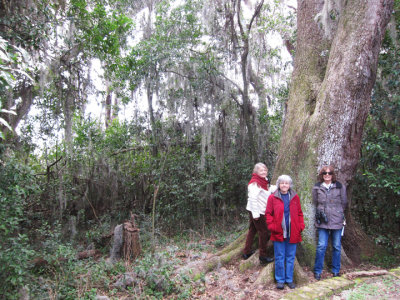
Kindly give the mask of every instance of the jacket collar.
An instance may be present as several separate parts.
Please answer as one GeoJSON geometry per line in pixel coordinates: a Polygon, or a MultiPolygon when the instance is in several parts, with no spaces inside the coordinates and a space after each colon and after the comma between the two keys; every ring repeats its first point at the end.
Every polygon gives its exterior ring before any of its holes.
{"type": "MultiPolygon", "coordinates": [[[[334,182],[332,182],[332,188],[338,188],[338,189],[342,188],[342,184],[338,181],[334,182]]],[[[322,182],[318,182],[313,186],[317,188],[318,188],[322,186],[322,182]]]]}
{"type": "MultiPolygon", "coordinates": [[[[294,190],[290,188],[288,192],[289,192],[290,198],[290,202],[293,199],[296,194],[294,190]]],[[[281,196],[280,195],[279,189],[278,189],[274,192],[274,196],[282,200],[281,196]]]]}

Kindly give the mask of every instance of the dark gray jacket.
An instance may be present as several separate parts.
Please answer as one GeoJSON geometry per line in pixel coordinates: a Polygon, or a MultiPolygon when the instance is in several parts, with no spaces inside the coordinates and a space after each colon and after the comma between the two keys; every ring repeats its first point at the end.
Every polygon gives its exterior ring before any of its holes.
{"type": "Polygon", "coordinates": [[[332,229],[340,229],[343,227],[344,213],[347,203],[346,187],[337,181],[333,183],[329,191],[323,186],[321,182],[315,184],[312,190],[312,194],[313,200],[317,210],[324,211],[328,219],[328,223],[322,222],[319,224],[315,220],[315,226],[319,228],[332,229]]]}

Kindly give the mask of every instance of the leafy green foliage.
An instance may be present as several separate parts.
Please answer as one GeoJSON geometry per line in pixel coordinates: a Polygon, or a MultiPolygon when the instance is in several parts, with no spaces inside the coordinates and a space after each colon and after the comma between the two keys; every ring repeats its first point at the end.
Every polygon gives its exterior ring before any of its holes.
{"type": "Polygon", "coordinates": [[[34,252],[28,242],[27,232],[22,231],[22,224],[27,221],[26,211],[26,207],[28,200],[37,190],[32,171],[26,166],[19,163],[12,157],[6,157],[4,153],[4,145],[0,145],[0,238],[0,280],[2,283],[0,287],[0,293],[10,299],[18,298],[18,291],[21,287],[29,282],[28,274],[31,260],[34,252]]]}
{"type": "MultiPolygon", "coordinates": [[[[165,75],[169,74],[180,73],[177,68],[179,66],[193,64],[198,57],[203,57],[201,51],[197,47],[201,45],[202,26],[195,12],[200,8],[201,2],[191,0],[171,9],[169,1],[162,1],[156,8],[154,29],[149,25],[148,31],[144,38],[132,48],[128,56],[124,59],[125,63],[120,67],[121,76],[129,80],[131,89],[134,90],[139,87],[145,80],[150,80],[153,85],[165,75]]],[[[182,79],[187,76],[185,70],[181,74],[182,79]]]]}
{"type": "Polygon", "coordinates": [[[182,274],[174,274],[174,271],[179,262],[174,256],[176,249],[175,250],[170,247],[168,251],[159,251],[156,255],[146,254],[138,263],[134,268],[134,271],[138,278],[144,281],[144,286],[143,290],[144,294],[157,299],[163,299],[167,296],[174,295],[174,299],[190,299],[191,291],[190,279],[186,276],[182,274]]]}
{"type": "Polygon", "coordinates": [[[126,41],[127,34],[131,29],[133,25],[132,19],[128,18],[120,9],[109,9],[108,5],[112,5],[114,1],[90,1],[72,0],[68,15],[75,19],[77,28],[80,30],[76,38],[81,41],[83,47],[87,48],[90,52],[91,56],[101,59],[106,65],[115,63],[115,59],[119,57],[122,48],[126,41]]]}
{"type": "MultiPolygon", "coordinates": [[[[398,41],[394,40],[388,31],[383,42],[383,50],[380,55],[379,64],[380,75],[377,80],[374,90],[370,115],[367,121],[365,131],[362,149],[362,154],[359,173],[356,178],[356,187],[353,192],[354,198],[354,209],[357,213],[358,219],[367,231],[373,235],[377,244],[383,245],[394,253],[399,253],[400,247],[400,204],[398,200],[400,195],[400,134],[399,130],[400,100],[400,62],[398,41]]],[[[395,10],[395,32],[400,33],[400,12],[395,10]]],[[[400,7],[400,1],[395,1],[395,6],[400,7]]]]}

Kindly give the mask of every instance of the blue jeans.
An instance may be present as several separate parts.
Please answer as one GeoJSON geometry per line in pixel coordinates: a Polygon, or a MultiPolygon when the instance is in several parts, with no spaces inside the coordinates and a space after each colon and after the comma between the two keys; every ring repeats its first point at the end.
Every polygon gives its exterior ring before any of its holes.
{"type": "Polygon", "coordinates": [[[341,253],[341,235],[342,229],[338,229],[336,230],[332,229],[328,229],[318,228],[318,243],[316,251],[315,263],[314,268],[314,273],[321,274],[323,268],[325,253],[327,248],[329,236],[331,236],[332,242],[332,273],[339,273],[340,269],[341,253]]]}
{"type": "Polygon", "coordinates": [[[288,238],[282,242],[276,241],[273,242],[274,246],[275,264],[275,278],[278,283],[288,283],[293,282],[293,274],[297,243],[290,243],[288,238]]]}

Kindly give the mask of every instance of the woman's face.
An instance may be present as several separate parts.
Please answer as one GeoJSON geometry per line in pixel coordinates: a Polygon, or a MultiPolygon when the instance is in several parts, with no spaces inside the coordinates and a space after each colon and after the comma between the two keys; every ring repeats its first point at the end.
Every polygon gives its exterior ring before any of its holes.
{"type": "Polygon", "coordinates": [[[328,168],[329,169],[326,169],[323,173],[322,171],[323,178],[325,183],[331,183],[332,179],[333,171],[328,168]]]}
{"type": "Polygon", "coordinates": [[[266,168],[262,167],[260,167],[259,169],[258,167],[257,174],[258,175],[263,178],[266,178],[268,174],[268,172],[266,168]]]}
{"type": "Polygon", "coordinates": [[[279,187],[280,191],[282,194],[286,194],[288,191],[290,187],[290,183],[286,181],[283,181],[279,183],[279,187]]]}

